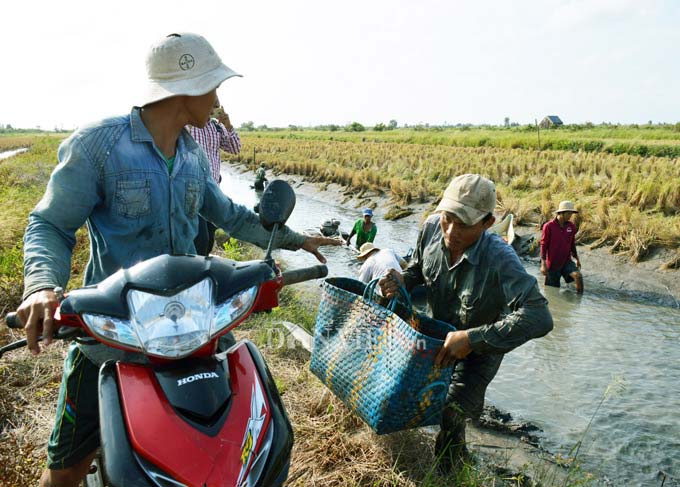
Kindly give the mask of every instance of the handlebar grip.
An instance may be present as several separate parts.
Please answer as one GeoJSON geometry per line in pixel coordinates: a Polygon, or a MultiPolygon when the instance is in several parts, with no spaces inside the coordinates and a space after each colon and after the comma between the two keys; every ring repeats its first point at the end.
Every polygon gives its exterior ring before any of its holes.
{"type": "Polygon", "coordinates": [[[10,328],[17,329],[21,329],[25,326],[21,323],[16,312],[11,312],[6,315],[5,319],[6,325],[10,328]]]}
{"type": "Polygon", "coordinates": [[[283,285],[289,285],[305,281],[324,277],[328,275],[328,269],[326,265],[318,265],[305,268],[286,271],[282,272],[283,285]]]}

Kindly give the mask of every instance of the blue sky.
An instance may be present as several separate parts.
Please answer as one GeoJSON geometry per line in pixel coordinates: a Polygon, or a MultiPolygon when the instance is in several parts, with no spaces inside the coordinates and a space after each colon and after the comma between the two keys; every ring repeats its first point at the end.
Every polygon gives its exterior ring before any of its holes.
{"type": "Polygon", "coordinates": [[[204,1],[199,11],[192,2],[170,0],[101,2],[69,1],[12,2],[3,6],[3,24],[0,35],[4,58],[0,72],[0,123],[17,127],[72,128],[103,117],[127,112],[144,84],[144,55],[149,44],[170,32],[194,31],[203,35],[213,44],[225,63],[245,76],[228,80],[217,90],[235,125],[247,121],[272,126],[360,123],[370,125],[395,119],[400,123],[503,123],[504,116],[523,124],[548,114],[558,114],[566,123],[601,122],[639,123],[680,121],[680,96],[677,84],[680,79],[680,2],[669,0],[608,0],[418,1],[348,0],[333,3],[314,1],[204,1]]]}

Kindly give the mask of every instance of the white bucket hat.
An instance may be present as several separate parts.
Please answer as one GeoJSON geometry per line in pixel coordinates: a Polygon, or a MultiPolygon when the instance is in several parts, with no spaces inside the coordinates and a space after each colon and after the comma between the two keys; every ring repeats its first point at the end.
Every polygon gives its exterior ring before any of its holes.
{"type": "Polygon", "coordinates": [[[451,181],[445,191],[442,199],[435,211],[445,211],[454,214],[466,225],[474,225],[481,221],[485,216],[494,211],[496,204],[496,191],[494,183],[488,179],[476,174],[465,174],[456,177],[451,181]]]}
{"type": "Polygon", "coordinates": [[[146,92],[139,106],[144,106],[174,96],[184,95],[191,96],[199,96],[208,93],[217,87],[228,78],[240,75],[222,63],[220,58],[205,38],[199,35],[190,33],[171,34],[152,45],[146,58],[147,82],[146,92]]]}

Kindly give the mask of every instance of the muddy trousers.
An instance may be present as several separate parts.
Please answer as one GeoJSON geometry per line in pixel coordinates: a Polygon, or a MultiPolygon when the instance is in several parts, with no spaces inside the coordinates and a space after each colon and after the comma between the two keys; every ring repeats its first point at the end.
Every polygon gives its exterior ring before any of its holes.
{"type": "Polygon", "coordinates": [[[447,471],[466,459],[468,453],[465,444],[465,438],[466,418],[477,419],[482,413],[486,389],[497,373],[503,358],[504,354],[479,354],[472,352],[463,360],[458,361],[455,366],[448,392],[446,404],[442,416],[441,428],[435,443],[435,455],[439,460],[440,470],[447,471]]]}

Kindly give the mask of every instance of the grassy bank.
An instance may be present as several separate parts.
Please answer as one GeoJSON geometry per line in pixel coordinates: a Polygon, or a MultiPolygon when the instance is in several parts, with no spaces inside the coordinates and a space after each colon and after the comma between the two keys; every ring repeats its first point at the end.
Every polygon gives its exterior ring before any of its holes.
{"type": "MultiPolygon", "coordinates": [[[[425,136],[414,143],[383,142],[386,137],[399,138],[399,134],[377,132],[374,140],[364,134],[326,132],[316,138],[306,132],[290,132],[295,138],[276,132],[247,133],[242,136],[243,146],[241,160],[253,166],[253,152],[257,163],[264,162],[277,173],[295,174],[320,183],[336,183],[349,188],[355,195],[390,194],[400,205],[437,200],[452,177],[467,172],[479,173],[495,181],[498,189],[499,213],[513,212],[519,224],[539,224],[549,219],[560,200],[574,200],[579,208],[579,243],[611,247],[612,251],[628,253],[633,261],[640,261],[655,247],[677,250],[680,245],[680,166],[677,159],[608,154],[603,152],[538,151],[487,146],[481,147],[461,147],[434,143],[425,136]]],[[[416,131],[413,137],[421,137],[416,131]]]]}
{"type": "Polygon", "coordinates": [[[56,163],[56,151],[62,137],[32,135],[7,136],[0,136],[0,152],[26,147],[30,147],[30,151],[0,161],[0,227],[2,231],[0,235],[0,312],[5,312],[18,304],[22,291],[23,284],[22,273],[22,239],[30,210],[35,206],[44,192],[47,181],[56,163]]]}

